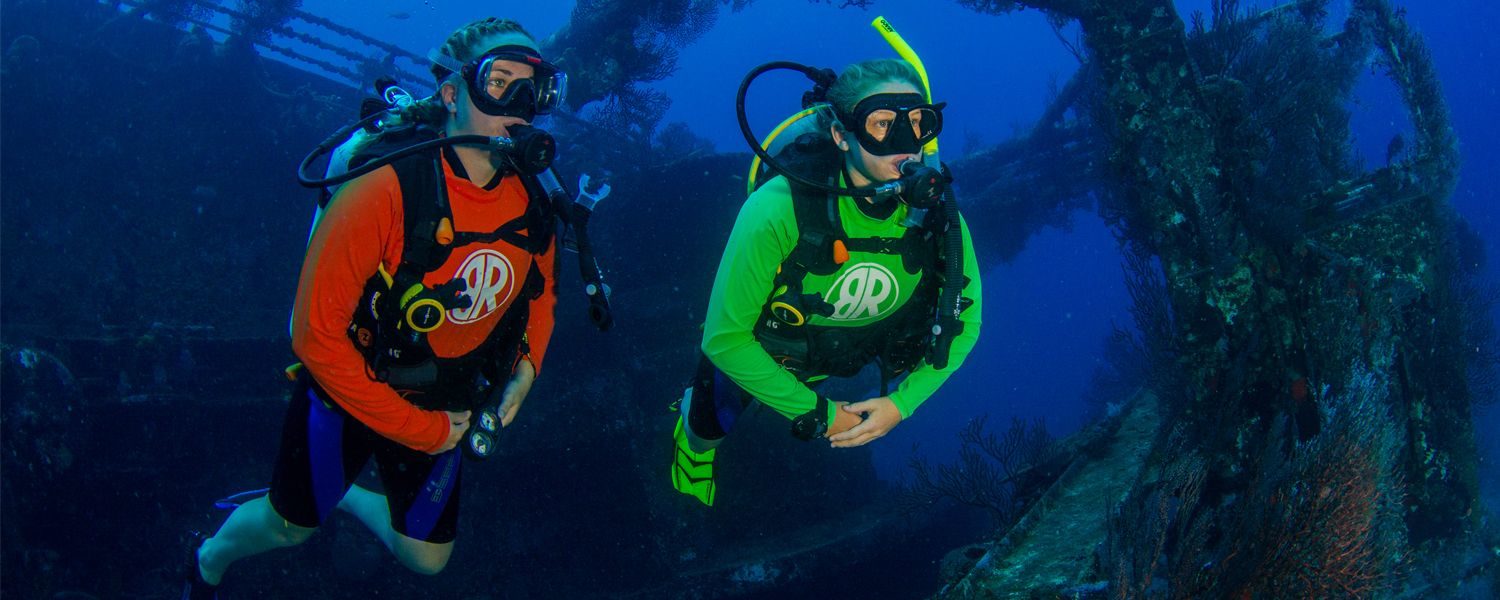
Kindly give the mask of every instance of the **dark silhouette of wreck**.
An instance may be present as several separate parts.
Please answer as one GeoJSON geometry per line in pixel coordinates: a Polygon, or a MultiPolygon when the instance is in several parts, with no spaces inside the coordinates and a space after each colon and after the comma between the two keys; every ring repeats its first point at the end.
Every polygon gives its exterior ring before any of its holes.
{"type": "MultiPolygon", "coordinates": [[[[1341,29],[1325,31],[1325,1],[1305,0],[1258,12],[1219,0],[1211,14],[1180,18],[1170,0],[960,1],[980,13],[1043,9],[1057,26],[1078,22],[1080,69],[1028,134],[953,162],[968,219],[987,241],[981,260],[1009,260],[1034,233],[1078,210],[1097,209],[1119,234],[1136,325],[1114,336],[1098,422],[1059,442],[1020,422],[997,438],[977,423],[965,431],[966,464],[921,466],[905,491],[876,480],[867,451],[830,454],[790,441],[778,416],[754,413],[740,442],[758,451],[724,453],[721,507],[700,511],[666,486],[670,402],[690,368],[716,256],[742,199],[745,156],[716,154],[685,127],[656,123],[666,98],[643,85],[671,74],[677,49],[713,25],[720,2],[585,2],[545,45],[580,83],[573,111],[554,121],[569,175],[607,172],[615,190],[593,230],[616,291],[617,329],[606,336],[588,330],[581,295],[563,293],[555,349],[544,376],[496,464],[468,470],[463,547],[439,584],[381,567],[380,549],[349,524],[292,551],[240,564],[232,579],[267,582],[267,593],[330,597],[378,588],[398,597],[724,596],[838,591],[820,574],[842,564],[910,565],[906,548],[989,540],[951,553],[937,582],[927,565],[866,570],[863,583],[887,594],[956,597],[1428,597],[1462,593],[1453,583],[1495,575],[1480,518],[1471,407],[1494,396],[1495,345],[1472,267],[1483,248],[1447,203],[1459,156],[1426,47],[1388,0],[1356,0],[1341,29]],[[1350,151],[1347,100],[1371,56],[1398,86],[1415,130],[1376,171],[1363,170],[1350,151]],[[946,497],[991,509],[988,524],[942,502],[946,497]],[[672,231],[673,245],[640,245],[643,232],[672,231]],[[310,556],[333,567],[298,568],[310,556]]],[[[431,85],[417,56],[281,2],[8,0],[5,4],[3,271],[3,593],[28,597],[150,597],[172,585],[178,532],[217,525],[210,499],[267,479],[285,392],[277,373],[291,358],[284,327],[312,204],[290,175],[304,152],[356,113],[362,84],[381,72],[425,92],[431,85]],[[320,76],[260,57],[252,48],[302,65],[320,76]]]]}

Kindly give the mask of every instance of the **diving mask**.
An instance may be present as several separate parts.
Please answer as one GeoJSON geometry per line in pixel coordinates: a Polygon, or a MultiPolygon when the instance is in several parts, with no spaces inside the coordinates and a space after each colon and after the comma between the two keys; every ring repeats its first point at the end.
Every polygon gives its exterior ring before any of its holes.
{"type": "Polygon", "coordinates": [[[920,153],[924,145],[936,138],[942,129],[942,111],[946,103],[929,104],[922,95],[913,93],[883,93],[870,96],[860,101],[848,115],[839,110],[837,115],[844,128],[855,135],[866,151],[878,156],[920,153]]]}
{"type": "Polygon", "coordinates": [[[428,56],[437,65],[448,70],[463,80],[470,100],[482,113],[493,116],[509,116],[531,121],[538,115],[545,115],[560,107],[565,100],[568,76],[552,64],[542,59],[536,50],[522,45],[503,45],[490,50],[471,61],[460,65],[457,60],[434,49],[428,56]],[[511,74],[504,61],[523,63],[533,67],[533,75],[528,78],[518,78],[511,74]]]}

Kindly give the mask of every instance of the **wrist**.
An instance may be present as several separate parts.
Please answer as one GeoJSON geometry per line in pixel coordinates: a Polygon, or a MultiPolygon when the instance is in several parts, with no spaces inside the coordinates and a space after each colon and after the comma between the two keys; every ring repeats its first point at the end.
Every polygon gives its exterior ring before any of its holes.
{"type": "Polygon", "coordinates": [[[817,395],[817,402],[813,408],[806,413],[795,418],[792,423],[792,435],[800,440],[809,441],[822,437],[826,434],[828,427],[834,416],[833,411],[838,407],[825,396],[817,395]]]}
{"type": "Polygon", "coordinates": [[[898,391],[889,396],[890,401],[895,406],[903,421],[909,418],[914,411],[917,403],[912,402],[898,391]]]}

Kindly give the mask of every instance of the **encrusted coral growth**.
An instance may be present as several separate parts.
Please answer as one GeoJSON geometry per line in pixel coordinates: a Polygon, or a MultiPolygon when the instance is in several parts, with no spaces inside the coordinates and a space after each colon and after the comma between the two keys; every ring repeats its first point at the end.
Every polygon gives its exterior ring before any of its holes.
{"type": "Polygon", "coordinates": [[[1310,442],[1297,442],[1275,431],[1268,439],[1292,446],[1290,450],[1269,446],[1257,467],[1257,477],[1247,496],[1236,501],[1228,513],[1233,524],[1227,532],[1221,563],[1207,592],[1232,597],[1275,597],[1366,598],[1391,589],[1401,577],[1406,558],[1406,530],[1402,520],[1404,489],[1400,458],[1406,441],[1390,412],[1389,384],[1370,371],[1360,370],[1339,394],[1329,396],[1323,407],[1328,426],[1310,442]]]}
{"type": "Polygon", "coordinates": [[[570,74],[570,102],[576,110],[595,102],[602,102],[595,119],[611,128],[625,127],[627,135],[648,140],[657,120],[670,102],[662,93],[642,87],[648,83],[661,80],[675,72],[680,48],[701,36],[716,22],[720,6],[718,0],[654,0],[647,2],[610,2],[602,0],[582,0],[573,9],[569,23],[546,40],[546,50],[558,65],[570,74]]]}
{"type": "Polygon", "coordinates": [[[1380,62],[1397,86],[1410,112],[1416,134],[1414,156],[1434,178],[1434,183],[1448,185],[1434,191],[1434,196],[1446,197],[1450,191],[1459,162],[1457,139],[1451,125],[1448,109],[1442,95],[1440,79],[1425,42],[1406,22],[1403,9],[1396,9],[1389,0],[1354,0],[1354,18],[1364,18],[1371,22],[1369,30],[1379,54],[1380,62]]]}
{"type": "Polygon", "coordinates": [[[201,20],[209,15],[210,11],[203,5],[201,0],[148,0],[143,2],[136,8],[126,12],[152,18],[158,21],[174,26],[178,26],[185,22],[193,20],[201,20]]]}
{"type": "MultiPolygon", "coordinates": [[[[1494,367],[1494,355],[1485,342],[1493,329],[1477,306],[1485,304],[1474,278],[1484,252],[1473,240],[1466,241],[1466,227],[1445,201],[1455,179],[1460,158],[1436,71],[1424,42],[1408,27],[1400,11],[1384,0],[1355,1],[1348,28],[1369,40],[1375,56],[1403,97],[1414,130],[1412,150],[1392,153],[1391,164],[1353,183],[1369,190],[1349,192],[1335,207],[1337,227],[1322,230],[1309,246],[1331,256],[1337,272],[1350,274],[1346,294],[1356,301],[1356,317],[1323,316],[1328,323],[1342,320],[1365,336],[1358,348],[1371,367],[1388,375],[1401,402],[1400,418],[1404,421],[1411,446],[1405,468],[1411,508],[1407,516],[1413,542],[1449,538],[1469,529],[1478,486],[1471,409],[1473,402],[1484,399],[1469,385],[1494,367]]],[[[1342,369],[1340,364],[1327,360],[1327,371],[1342,369]]]]}
{"type": "Polygon", "coordinates": [[[1012,0],[958,0],[960,5],[984,14],[1003,14],[1029,7],[1067,16],[1075,16],[1087,6],[1087,0],[1028,0],[1024,1],[1012,0]]]}
{"type": "MultiPolygon", "coordinates": [[[[1163,595],[1160,589],[1153,590],[1153,583],[1165,573],[1180,574],[1182,557],[1195,555],[1204,543],[1211,513],[1197,513],[1197,507],[1206,477],[1205,460],[1187,450],[1177,455],[1154,474],[1154,481],[1136,487],[1128,498],[1117,506],[1111,507],[1106,539],[1099,556],[1101,572],[1109,578],[1109,597],[1123,600],[1163,595]],[[1169,538],[1177,548],[1168,548],[1169,538]],[[1186,546],[1193,551],[1181,551],[1186,546]]],[[[1193,597],[1180,592],[1192,591],[1187,586],[1177,585],[1166,596],[1174,598],[1193,597]]],[[[1173,582],[1189,579],[1180,575],[1173,582]]],[[[1180,442],[1171,446],[1182,451],[1180,442]]]]}
{"type": "MultiPolygon", "coordinates": [[[[614,2],[603,0],[580,0],[573,9],[569,22],[543,41],[544,53],[569,74],[569,104],[573,112],[560,113],[552,126],[562,143],[570,145],[570,140],[589,140],[564,147],[572,166],[586,172],[636,170],[660,167],[641,163],[642,156],[656,156],[651,145],[661,118],[670,107],[671,98],[648,85],[666,78],[676,71],[680,49],[698,39],[716,23],[721,9],[720,0],[652,0],[640,2],[614,2]]],[[[749,2],[736,2],[732,8],[737,10],[749,2]]]]}
{"type": "Polygon", "coordinates": [[[266,42],[272,34],[273,30],[281,27],[295,15],[303,0],[241,0],[237,6],[239,13],[232,20],[232,29],[247,42],[262,43],[266,42]]]}
{"type": "Polygon", "coordinates": [[[1110,580],[1111,596],[1117,598],[1365,598],[1392,589],[1404,573],[1407,534],[1402,519],[1404,492],[1400,457],[1405,441],[1390,412],[1388,384],[1366,369],[1324,402],[1327,426],[1309,441],[1298,441],[1285,419],[1272,426],[1251,469],[1256,475],[1244,495],[1228,497],[1216,503],[1205,503],[1206,462],[1184,446],[1189,438],[1175,433],[1159,455],[1164,462],[1156,478],[1146,480],[1111,513],[1109,535],[1100,554],[1100,572],[1110,580]]]}
{"type": "MultiPolygon", "coordinates": [[[[1472,281],[1483,256],[1446,201],[1456,177],[1459,154],[1435,69],[1425,45],[1389,0],[1354,0],[1341,31],[1325,30],[1327,0],[1302,0],[1263,10],[1243,10],[1236,0],[1217,0],[1187,28],[1170,0],[965,2],[979,12],[1008,12],[1022,5],[1077,19],[1084,34],[1096,102],[1075,104],[1095,125],[1082,144],[1106,144],[1111,184],[1095,190],[1101,209],[1126,246],[1161,264],[1161,286],[1132,283],[1133,300],[1163,334],[1116,335],[1111,343],[1122,373],[1156,361],[1136,358],[1154,338],[1166,338],[1176,380],[1144,379],[1155,391],[1183,399],[1165,404],[1181,430],[1180,444],[1204,462],[1203,498],[1181,502],[1198,516],[1172,516],[1202,543],[1144,544],[1117,588],[1136,594],[1229,597],[1239,595],[1315,597],[1366,596],[1393,588],[1408,545],[1432,550],[1474,528],[1477,485],[1471,406],[1484,398],[1497,356],[1483,288],[1472,281]],[[1348,109],[1358,77],[1372,63],[1384,69],[1405,102],[1414,132],[1391,141],[1385,167],[1367,171],[1351,146],[1348,109]]],[[[1157,484],[1146,483],[1117,515],[1119,530],[1154,541],[1163,528],[1157,484]]],[[[1116,373],[1103,373],[1101,383],[1128,381],[1116,373]]]]}

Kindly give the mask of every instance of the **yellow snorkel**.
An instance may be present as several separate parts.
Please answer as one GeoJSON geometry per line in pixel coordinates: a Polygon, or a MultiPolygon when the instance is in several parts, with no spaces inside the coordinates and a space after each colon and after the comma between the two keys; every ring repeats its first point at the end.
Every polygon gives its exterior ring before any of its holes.
{"type": "MultiPolygon", "coordinates": [[[[880,15],[871,24],[894,50],[917,71],[921,79],[928,102],[932,102],[932,95],[929,78],[920,58],[911,47],[899,34],[887,19],[880,15]]],[[[809,107],[789,117],[774,129],[760,144],[761,149],[768,151],[778,136],[794,124],[826,107],[821,105],[809,107]]],[[[757,154],[752,161],[747,179],[747,194],[754,192],[758,173],[763,161],[757,154]]],[[[938,164],[938,144],[935,138],[923,147],[924,162],[929,165],[938,164]]]]}
{"type": "MultiPolygon", "coordinates": [[[[928,103],[934,102],[928,75],[921,59],[904,39],[896,31],[892,24],[882,16],[878,16],[870,23],[897,53],[917,71],[922,81],[928,103]]],[[[923,150],[925,161],[930,165],[937,163],[938,151],[938,142],[935,138],[924,146],[923,150]]]]}
{"type": "MultiPolygon", "coordinates": [[[[939,371],[948,367],[953,342],[963,331],[966,325],[958,318],[970,302],[963,297],[965,242],[956,198],[951,186],[952,178],[940,164],[936,135],[941,129],[941,105],[934,105],[928,74],[920,58],[884,17],[877,17],[871,24],[894,50],[918,73],[928,105],[900,110],[932,110],[932,129],[924,134],[913,128],[911,141],[899,147],[902,155],[919,149],[923,161],[905,160],[898,166],[901,176],[897,179],[859,187],[836,186],[782,166],[780,159],[769,152],[775,139],[795,123],[828,106],[828,90],[837,82],[837,76],[831,69],[820,69],[789,61],[774,61],[753,68],[742,80],[736,94],[736,113],[741,135],[755,156],[747,181],[747,192],[754,194],[757,171],[763,163],[792,183],[809,192],[868,199],[877,203],[897,199],[909,208],[902,223],[904,227],[925,229],[935,235],[933,239],[944,258],[942,282],[932,320],[932,345],[924,360],[939,371]],[[801,73],[814,83],[813,90],[803,95],[802,110],[785,120],[762,142],[753,131],[746,113],[746,99],[753,82],[762,75],[775,70],[789,70],[801,73]],[[920,148],[914,146],[925,139],[920,148]]],[[[806,315],[790,302],[775,302],[770,307],[785,323],[799,325],[806,321],[806,315]]],[[[902,125],[916,121],[911,116],[897,113],[902,125]]],[[[868,125],[854,135],[867,137],[870,132],[868,125]]],[[[776,291],[777,297],[785,294],[784,287],[776,291]]],[[[891,140],[877,138],[882,146],[891,140]]]]}

